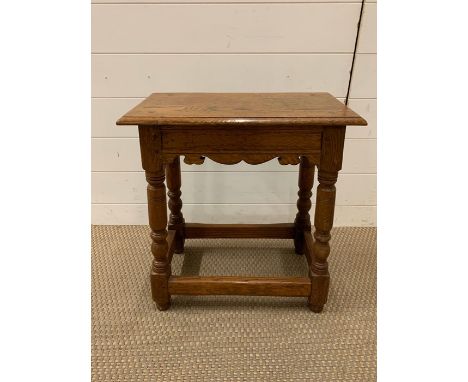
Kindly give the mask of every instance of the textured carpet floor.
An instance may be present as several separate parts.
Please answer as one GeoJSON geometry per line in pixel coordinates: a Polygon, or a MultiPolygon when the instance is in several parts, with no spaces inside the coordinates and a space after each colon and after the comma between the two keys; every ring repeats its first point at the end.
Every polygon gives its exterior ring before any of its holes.
{"type": "MultiPolygon", "coordinates": [[[[148,226],[92,226],[92,381],[367,381],[376,381],[376,230],[372,228],[335,228],[332,233],[330,264],[331,282],[329,300],[322,314],[314,314],[306,306],[306,298],[223,296],[173,296],[171,309],[165,312],[157,312],[151,299],[148,273],[151,261],[149,231],[148,226]]],[[[220,240],[193,239],[187,241],[185,255],[174,254],[172,274],[196,275],[307,275],[306,258],[294,254],[292,240],[269,239],[239,240],[224,239],[220,240]]]]}

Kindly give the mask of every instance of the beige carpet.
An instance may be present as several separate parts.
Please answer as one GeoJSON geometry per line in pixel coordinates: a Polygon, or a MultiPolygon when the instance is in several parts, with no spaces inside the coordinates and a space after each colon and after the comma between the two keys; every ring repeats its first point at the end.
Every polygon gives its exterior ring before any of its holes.
{"type": "MultiPolygon", "coordinates": [[[[321,314],[314,314],[306,306],[306,298],[222,296],[197,297],[173,296],[171,309],[165,312],[157,312],[151,299],[148,273],[151,261],[149,231],[148,226],[93,226],[92,231],[92,381],[371,381],[376,381],[376,230],[372,228],[336,228],[332,233],[330,263],[331,283],[328,303],[321,314]]],[[[307,275],[306,258],[294,254],[292,241],[275,239],[239,240],[224,239],[214,240],[187,240],[185,255],[173,255],[173,274],[228,275],[307,275]]]]}

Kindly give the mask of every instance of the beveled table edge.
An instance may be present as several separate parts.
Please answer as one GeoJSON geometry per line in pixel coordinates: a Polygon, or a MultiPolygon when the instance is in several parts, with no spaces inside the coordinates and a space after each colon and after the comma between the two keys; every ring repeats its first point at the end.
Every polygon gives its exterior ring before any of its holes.
{"type": "Polygon", "coordinates": [[[217,117],[211,118],[158,118],[156,121],[154,118],[134,117],[124,117],[119,118],[116,124],[120,126],[125,125],[156,126],[162,125],[167,126],[197,126],[204,125],[237,126],[241,125],[252,126],[275,126],[279,125],[290,126],[306,125],[315,126],[319,125],[324,126],[367,126],[367,122],[364,118],[360,117],[339,118],[327,117],[303,118],[280,117],[270,118],[221,118],[217,117]]]}

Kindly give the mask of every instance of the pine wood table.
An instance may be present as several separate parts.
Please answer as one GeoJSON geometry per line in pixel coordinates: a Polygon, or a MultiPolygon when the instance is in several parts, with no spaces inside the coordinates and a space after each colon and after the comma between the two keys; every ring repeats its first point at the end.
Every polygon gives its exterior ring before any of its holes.
{"type": "Polygon", "coordinates": [[[308,305],[313,312],[321,312],[327,300],[330,279],[327,261],[330,251],[329,240],[334,217],[335,185],[342,162],[346,125],[367,125],[365,120],[328,93],[154,93],[119,119],[116,125],[138,125],[142,164],[148,184],[147,191],[149,218],[152,242],[151,250],[154,257],[151,269],[151,284],[152,296],[159,310],[169,309],[172,294],[199,295],[226,295],[297,296],[308,297],[308,305]],[[208,224],[186,223],[182,213],[180,155],[186,164],[202,164],[206,157],[221,164],[234,164],[242,161],[255,165],[277,158],[281,165],[299,165],[297,213],[294,223],[274,224],[208,224]],[[306,255],[310,277],[256,277],[218,276],[200,277],[172,276],[171,271],[172,254],[184,252],[184,241],[191,238],[274,238],[293,239],[296,253],[306,255]],[[311,230],[310,209],[315,166],[318,170],[318,183],[313,236],[311,230]],[[165,179],[167,183],[170,215],[167,221],[166,192],[165,179]]]}

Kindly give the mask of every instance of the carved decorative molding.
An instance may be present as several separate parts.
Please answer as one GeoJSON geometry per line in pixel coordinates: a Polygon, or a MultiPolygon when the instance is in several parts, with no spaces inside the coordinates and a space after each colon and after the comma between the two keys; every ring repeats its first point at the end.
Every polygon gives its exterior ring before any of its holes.
{"type": "Polygon", "coordinates": [[[300,156],[298,155],[293,155],[287,154],[289,155],[282,155],[279,157],[278,158],[279,163],[282,165],[296,165],[300,163],[300,156]]]}
{"type": "Polygon", "coordinates": [[[204,156],[196,155],[185,155],[184,159],[184,163],[190,165],[194,164],[199,165],[203,164],[205,160],[205,158],[204,156]]]}
{"type": "MultiPolygon", "coordinates": [[[[184,163],[191,165],[194,164],[198,165],[203,164],[206,157],[220,164],[231,165],[239,163],[243,161],[251,165],[255,165],[267,162],[277,157],[279,162],[282,165],[296,165],[300,163],[300,155],[294,154],[274,154],[270,153],[256,154],[235,154],[231,153],[227,154],[221,154],[215,153],[213,154],[206,154],[202,155],[194,154],[188,154],[184,155],[184,163]]],[[[171,159],[167,156],[166,161],[171,159]]]]}

